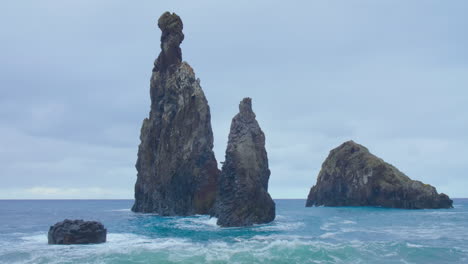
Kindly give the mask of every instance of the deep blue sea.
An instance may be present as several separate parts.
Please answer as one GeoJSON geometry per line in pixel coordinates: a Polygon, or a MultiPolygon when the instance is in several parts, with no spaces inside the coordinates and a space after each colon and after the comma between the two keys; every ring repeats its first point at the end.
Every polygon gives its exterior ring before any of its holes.
{"type": "Polygon", "coordinates": [[[454,199],[454,209],[428,210],[409,210],[359,207],[349,208],[342,207],[334,208],[321,207],[304,208],[305,200],[276,200],[277,216],[273,223],[246,228],[221,228],[215,225],[216,220],[205,216],[183,217],[161,217],[156,215],[138,214],[130,211],[133,200],[0,200],[0,263],[149,263],[356,263],[468,263],[468,199],[454,199]],[[66,218],[101,221],[108,229],[108,243],[95,245],[47,245],[47,233],[49,226],[66,218]]]}

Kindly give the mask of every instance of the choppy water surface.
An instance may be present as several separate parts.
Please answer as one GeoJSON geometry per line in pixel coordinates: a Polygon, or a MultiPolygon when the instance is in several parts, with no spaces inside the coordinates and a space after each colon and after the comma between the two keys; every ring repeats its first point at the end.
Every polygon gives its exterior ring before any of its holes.
{"type": "Polygon", "coordinates": [[[361,207],[353,208],[304,208],[305,200],[277,200],[277,217],[274,223],[247,228],[221,228],[216,225],[216,220],[206,216],[182,217],[166,217],[131,213],[132,200],[96,200],[14,201],[0,200],[0,263],[468,263],[468,199],[455,199],[454,209],[431,210],[405,210],[361,207]],[[108,242],[104,244],[63,246],[47,244],[47,232],[50,225],[67,218],[103,221],[108,230],[108,242]]]}

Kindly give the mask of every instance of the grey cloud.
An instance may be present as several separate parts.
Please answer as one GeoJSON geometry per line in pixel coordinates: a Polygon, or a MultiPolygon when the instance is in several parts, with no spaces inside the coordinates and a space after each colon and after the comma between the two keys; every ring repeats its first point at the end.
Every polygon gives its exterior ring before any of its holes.
{"type": "Polygon", "coordinates": [[[18,198],[35,196],[40,191],[58,198],[57,188],[79,188],[94,198],[100,198],[95,190],[108,189],[106,197],[131,195],[135,178],[134,166],[141,123],[149,110],[149,81],[152,64],[158,53],[160,32],[156,25],[157,17],[166,10],[175,11],[183,18],[186,37],[182,45],[184,59],[194,67],[211,107],[217,160],[223,162],[231,118],[236,114],[239,101],[246,96],[253,97],[253,108],[266,135],[272,173],[270,187],[274,198],[305,198],[329,150],[346,140],[354,139],[410,176],[434,185],[451,196],[468,196],[462,187],[467,185],[468,109],[468,67],[466,2],[419,1],[400,3],[385,1],[333,1],[321,2],[299,1],[173,1],[169,2],[147,1],[64,1],[48,0],[11,2],[5,3],[0,13],[0,60],[0,176],[5,188],[13,188],[18,198]]]}

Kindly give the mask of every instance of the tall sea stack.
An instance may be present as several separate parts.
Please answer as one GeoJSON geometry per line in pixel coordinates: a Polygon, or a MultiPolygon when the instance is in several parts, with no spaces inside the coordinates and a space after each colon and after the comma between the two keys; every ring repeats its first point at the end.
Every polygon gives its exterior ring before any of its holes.
{"type": "Polygon", "coordinates": [[[413,209],[436,208],[451,208],[453,202],[448,196],[442,193],[438,194],[436,190],[433,186],[417,181],[412,180],[393,166],[385,162],[381,159],[370,153],[367,148],[352,141],[348,141],[331,151],[324,163],[318,176],[316,185],[311,188],[306,204],[306,206],[377,206],[395,208],[413,209]]]}
{"type": "Polygon", "coordinates": [[[239,112],[232,120],[226,153],[225,160],[219,180],[218,193],[215,210],[215,214],[218,218],[217,224],[224,227],[245,226],[249,226],[255,224],[267,223],[273,221],[275,217],[275,204],[268,192],[268,182],[270,174],[268,163],[267,153],[265,147],[265,137],[256,119],[252,107],[250,98],[244,98],[239,105],[239,112]]]}
{"type": "Polygon", "coordinates": [[[143,122],[140,137],[141,142],[139,146],[136,168],[138,173],[135,188],[135,203],[131,209],[136,212],[155,213],[162,215],[178,215],[207,214],[213,206],[216,195],[217,180],[219,172],[213,150],[213,137],[210,110],[199,80],[195,76],[193,69],[186,62],[182,62],[182,54],[180,45],[184,38],[182,31],[183,25],[180,17],[173,13],[166,12],[158,19],[158,25],[162,32],[161,39],[161,51],[155,62],[150,83],[151,108],[149,116],[143,122]]]}

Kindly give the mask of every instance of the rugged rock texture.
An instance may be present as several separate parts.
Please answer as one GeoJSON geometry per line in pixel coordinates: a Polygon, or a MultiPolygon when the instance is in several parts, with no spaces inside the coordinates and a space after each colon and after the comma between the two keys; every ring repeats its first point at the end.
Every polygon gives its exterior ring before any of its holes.
{"type": "Polygon", "coordinates": [[[135,188],[135,203],[131,210],[138,212],[157,213],[161,215],[181,215],[206,214],[212,209],[216,195],[217,180],[219,172],[213,150],[213,137],[210,111],[207,101],[193,70],[186,62],[182,62],[181,50],[179,46],[184,38],[182,21],[177,15],[166,12],[159,18],[158,25],[162,31],[161,42],[161,53],[155,62],[150,86],[151,102],[151,109],[149,117],[144,120],[141,130],[139,151],[136,166],[138,173],[135,188]]]}
{"type": "Polygon", "coordinates": [[[48,234],[48,244],[91,244],[102,243],[106,242],[107,231],[101,223],[94,221],[72,220],[66,220],[59,222],[54,225],[50,227],[48,234]]]}
{"type": "Polygon", "coordinates": [[[252,109],[250,98],[245,98],[239,105],[240,112],[233,118],[230,130],[229,139],[224,162],[219,180],[217,202],[216,200],[215,214],[218,218],[217,224],[224,227],[243,226],[247,226],[255,224],[266,223],[273,221],[275,217],[275,204],[268,192],[268,182],[270,174],[267,155],[265,148],[265,137],[255,118],[256,117],[252,109]]]}
{"type": "Polygon", "coordinates": [[[306,206],[378,206],[394,208],[416,209],[431,208],[452,208],[452,202],[446,194],[438,194],[435,188],[430,185],[417,181],[412,180],[396,168],[370,153],[367,148],[352,141],[348,141],[331,151],[324,163],[318,176],[316,185],[311,188],[307,201],[306,206]]]}
{"type": "Polygon", "coordinates": [[[169,69],[172,73],[182,61],[182,54],[181,50],[180,45],[184,39],[184,35],[182,32],[183,24],[179,16],[174,13],[165,12],[158,20],[158,27],[162,30],[161,39],[161,52],[154,64],[153,72],[164,72],[169,69]]]}

